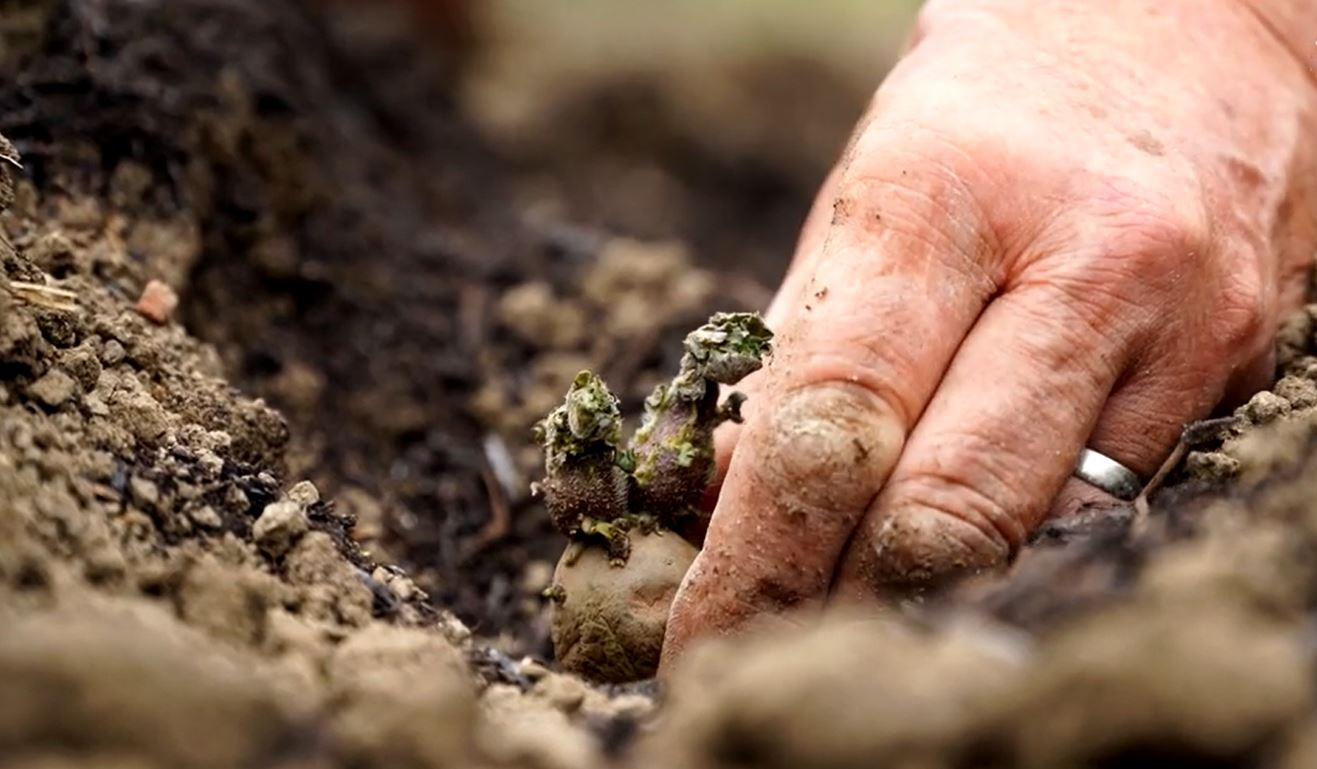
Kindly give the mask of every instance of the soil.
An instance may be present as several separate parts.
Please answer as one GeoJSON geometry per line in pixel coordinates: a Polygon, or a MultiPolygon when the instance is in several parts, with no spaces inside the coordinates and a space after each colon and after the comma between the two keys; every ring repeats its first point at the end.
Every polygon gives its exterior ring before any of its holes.
{"type": "MultiPolygon", "coordinates": [[[[7,162],[0,244],[0,753],[11,766],[694,766],[944,767],[1311,766],[1317,749],[1312,620],[1316,603],[1317,305],[1290,320],[1280,333],[1278,383],[1228,417],[1188,429],[1182,459],[1148,505],[1097,511],[1046,528],[1006,574],[985,576],[917,605],[800,628],[776,623],[759,636],[700,649],[659,696],[656,683],[598,688],[552,670],[545,588],[562,542],[526,490],[540,463],[528,427],[558,401],[577,370],[595,365],[633,414],[650,388],[676,368],[681,336],[713,311],[761,307],[787,244],[750,265],[693,254],[684,243],[713,243],[770,209],[778,233],[810,192],[802,175],[769,173],[771,208],[742,209],[743,177],[712,169],[683,188],[689,210],[720,210],[719,219],[693,217],[667,241],[581,226],[589,195],[532,216],[517,205],[558,160],[510,163],[466,120],[453,97],[471,41],[410,22],[405,6],[241,0],[33,0],[0,9],[0,132],[15,144],[22,168],[7,162]]],[[[682,165],[652,142],[611,147],[598,168],[585,153],[568,155],[590,175],[632,158],[682,165]]]]}

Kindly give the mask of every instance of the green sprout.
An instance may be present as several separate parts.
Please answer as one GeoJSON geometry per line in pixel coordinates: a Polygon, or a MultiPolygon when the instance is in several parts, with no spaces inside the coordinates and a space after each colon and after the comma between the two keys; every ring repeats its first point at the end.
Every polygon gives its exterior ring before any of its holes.
{"type": "Polygon", "coordinates": [[[589,371],[583,371],[576,376],[564,402],[536,426],[537,436],[545,449],[546,479],[535,487],[543,495],[551,517],[558,528],[569,537],[579,534],[584,520],[607,522],[627,513],[628,476],[616,463],[622,421],[618,402],[601,379],[589,371]]]}
{"type": "Polygon", "coordinates": [[[646,401],[645,418],[633,441],[635,493],[633,506],[658,515],[669,523],[691,514],[714,472],[713,430],[724,421],[740,422],[740,409],[745,399],[741,393],[732,393],[721,407],[718,403],[721,384],[731,385],[760,368],[771,347],[772,333],[756,313],[719,313],[686,337],[680,369],[671,382],[659,385],[646,401]]]}
{"type": "Polygon", "coordinates": [[[650,532],[676,527],[695,512],[695,506],[713,475],[713,430],[727,420],[739,422],[744,395],[732,392],[720,406],[720,385],[731,385],[759,368],[771,348],[772,333],[756,313],[719,313],[686,337],[680,368],[674,379],[657,387],[645,401],[645,416],[629,447],[621,447],[622,422],[618,402],[598,376],[586,370],[577,375],[564,401],[537,426],[537,436],[544,448],[547,477],[538,486],[556,526],[576,542],[593,541],[606,545],[613,565],[624,565],[630,553],[630,530],[650,532]]]}

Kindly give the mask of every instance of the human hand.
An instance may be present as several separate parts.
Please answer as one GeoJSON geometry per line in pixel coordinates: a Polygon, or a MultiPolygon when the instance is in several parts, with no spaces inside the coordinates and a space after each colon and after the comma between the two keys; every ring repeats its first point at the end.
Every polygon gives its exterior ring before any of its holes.
{"type": "MultiPolygon", "coordinates": [[[[1317,94],[1311,70],[1243,0],[1169,4],[1146,0],[1035,2],[1024,0],[940,0],[926,6],[913,47],[883,84],[807,223],[792,267],[767,317],[778,334],[776,358],[749,384],[745,426],[720,436],[720,461],[728,468],[703,549],[680,589],[667,627],[665,666],[696,636],[732,631],[756,615],[822,605],[826,599],[899,596],[962,573],[1006,563],[1048,513],[1073,507],[1094,492],[1069,476],[1086,444],[1148,477],[1163,460],[1185,422],[1204,416],[1229,393],[1259,386],[1271,373],[1271,343],[1279,313],[1301,303],[1317,240],[1317,94]]],[[[1294,2],[1294,16],[1317,15],[1294,2]]]]}

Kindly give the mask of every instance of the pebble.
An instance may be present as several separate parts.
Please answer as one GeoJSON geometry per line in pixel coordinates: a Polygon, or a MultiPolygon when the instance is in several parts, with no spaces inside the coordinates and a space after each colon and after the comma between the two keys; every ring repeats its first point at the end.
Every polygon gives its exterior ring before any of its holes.
{"type": "Polygon", "coordinates": [[[199,507],[194,508],[189,511],[189,516],[195,523],[204,528],[217,529],[222,526],[222,519],[214,508],[208,505],[204,505],[199,507]]]}
{"type": "Polygon", "coordinates": [[[294,485],[287,493],[285,499],[296,504],[305,509],[317,504],[320,500],[320,495],[316,486],[310,480],[304,480],[294,485]]]}
{"type": "Polygon", "coordinates": [[[158,505],[160,497],[158,486],[154,482],[134,475],[130,480],[129,487],[133,501],[140,507],[146,509],[153,509],[158,505]]]}
{"type": "Polygon", "coordinates": [[[242,489],[235,485],[231,485],[225,490],[224,500],[225,506],[233,512],[242,513],[246,513],[250,506],[250,502],[248,496],[242,489]]]}
{"type": "Polygon", "coordinates": [[[400,600],[404,602],[414,599],[424,600],[428,599],[428,595],[416,586],[415,582],[398,568],[392,567],[377,566],[371,574],[372,578],[383,584],[400,600]]]}
{"type": "Polygon", "coordinates": [[[517,663],[518,671],[527,678],[532,681],[538,681],[551,674],[551,670],[547,666],[531,657],[525,656],[517,663]]]}
{"type": "Polygon", "coordinates": [[[175,291],[167,284],[162,281],[153,279],[147,283],[136,305],[136,310],[142,315],[156,324],[163,324],[167,322],[178,304],[178,297],[175,291]]]}
{"type": "Polygon", "coordinates": [[[61,368],[71,375],[81,385],[84,390],[92,390],[96,386],[102,370],[102,365],[96,356],[91,350],[83,348],[77,348],[65,354],[60,363],[61,368]]]}
{"type": "Polygon", "coordinates": [[[1290,403],[1283,398],[1271,392],[1263,391],[1254,395],[1243,408],[1246,415],[1254,424],[1267,424],[1290,412],[1291,408],[1290,403]]]}
{"type": "Polygon", "coordinates": [[[112,339],[106,342],[103,347],[100,356],[102,364],[109,366],[113,366],[122,362],[126,356],[126,350],[120,342],[112,339]]]}
{"type": "Polygon", "coordinates": [[[309,522],[304,508],[291,500],[282,500],[268,505],[254,524],[252,530],[253,539],[260,548],[272,556],[278,557],[286,553],[299,538],[309,530],[309,522]]]}
{"type": "Polygon", "coordinates": [[[213,451],[204,448],[197,451],[196,461],[198,468],[204,477],[211,478],[218,477],[222,471],[224,466],[224,460],[213,451]]]}
{"type": "Polygon", "coordinates": [[[29,394],[48,407],[57,408],[71,399],[77,391],[77,384],[73,378],[63,371],[56,369],[47,373],[29,387],[29,394]]]}

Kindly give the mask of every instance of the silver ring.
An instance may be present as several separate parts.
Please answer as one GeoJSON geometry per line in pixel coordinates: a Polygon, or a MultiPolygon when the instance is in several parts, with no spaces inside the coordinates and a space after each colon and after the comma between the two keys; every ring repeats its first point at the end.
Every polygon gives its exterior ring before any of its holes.
{"type": "Polygon", "coordinates": [[[1105,455],[1085,447],[1080,454],[1073,475],[1121,500],[1131,500],[1138,496],[1142,488],[1142,482],[1136,473],[1118,462],[1105,455]]]}

